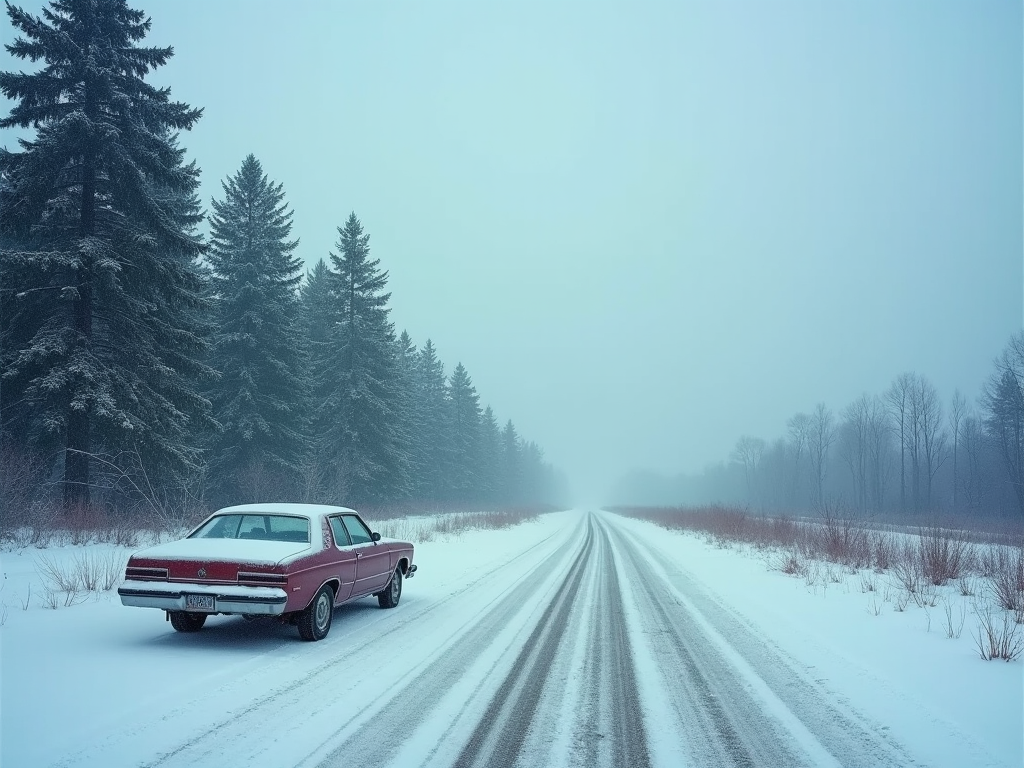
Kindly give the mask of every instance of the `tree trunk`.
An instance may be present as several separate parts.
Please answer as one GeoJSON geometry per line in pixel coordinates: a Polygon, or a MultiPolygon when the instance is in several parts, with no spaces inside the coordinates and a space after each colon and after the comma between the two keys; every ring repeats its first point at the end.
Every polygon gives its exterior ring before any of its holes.
{"type": "MultiPolygon", "coordinates": [[[[63,499],[66,512],[90,504],[91,415],[86,408],[73,408],[69,402],[74,399],[74,393],[70,393],[66,427],[63,499]]],[[[90,265],[83,263],[71,273],[78,297],[73,301],[72,320],[78,343],[87,350],[91,348],[93,332],[92,322],[93,314],[92,276],[90,265]]],[[[86,156],[83,161],[79,235],[82,239],[94,235],[95,223],[96,174],[92,156],[86,156]]]]}

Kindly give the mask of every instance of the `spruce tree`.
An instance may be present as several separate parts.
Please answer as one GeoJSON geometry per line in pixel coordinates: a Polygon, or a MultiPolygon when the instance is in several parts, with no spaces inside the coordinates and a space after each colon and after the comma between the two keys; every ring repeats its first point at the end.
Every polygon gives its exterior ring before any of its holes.
{"type": "Polygon", "coordinates": [[[503,462],[502,464],[503,448],[501,431],[491,406],[487,405],[481,417],[480,446],[480,474],[478,484],[478,498],[482,501],[493,503],[499,501],[503,484],[502,480],[503,462]]]}
{"type": "Polygon", "coordinates": [[[521,500],[530,503],[536,503],[545,501],[549,499],[549,487],[547,466],[543,458],[543,452],[535,442],[527,441],[522,445],[521,454],[521,500]]]}
{"type": "Polygon", "coordinates": [[[521,455],[522,449],[521,440],[510,418],[501,432],[502,452],[501,500],[505,503],[516,503],[522,500],[522,460],[521,455]]]}
{"type": "Polygon", "coordinates": [[[220,376],[209,392],[215,418],[222,427],[211,442],[211,483],[229,500],[248,501],[250,495],[270,486],[280,495],[294,483],[303,447],[305,384],[297,288],[301,275],[301,261],[293,255],[299,241],[289,239],[293,213],[288,209],[282,185],[269,180],[256,157],[249,154],[236,174],[222,184],[224,199],[212,201],[210,263],[215,294],[216,333],[213,338],[212,364],[220,376]]]}
{"type": "Polygon", "coordinates": [[[332,308],[331,285],[328,268],[322,257],[306,275],[300,290],[300,323],[305,345],[310,349],[320,349],[329,337],[328,331],[332,308]]]}
{"type": "Polygon", "coordinates": [[[333,475],[332,466],[333,458],[326,449],[324,437],[331,421],[325,409],[321,407],[325,394],[317,372],[328,368],[327,356],[329,351],[330,329],[333,322],[335,299],[332,292],[332,280],[326,262],[321,257],[306,275],[300,290],[300,302],[299,315],[302,334],[303,368],[307,376],[306,396],[303,421],[306,427],[304,460],[300,472],[303,485],[301,497],[308,502],[329,503],[334,497],[332,486],[333,475]]]}
{"type": "Polygon", "coordinates": [[[396,354],[395,382],[397,391],[396,410],[397,421],[400,426],[400,443],[399,448],[405,456],[408,469],[408,474],[403,493],[405,497],[413,497],[421,484],[420,478],[425,464],[425,449],[423,439],[423,422],[417,395],[417,350],[408,333],[404,330],[396,341],[396,354]]]}
{"type": "Polygon", "coordinates": [[[440,502],[450,499],[449,471],[451,462],[449,405],[447,384],[443,365],[432,342],[429,338],[417,355],[417,393],[418,409],[422,425],[421,437],[423,449],[417,496],[422,501],[440,502]]]}
{"type": "Polygon", "coordinates": [[[176,144],[174,132],[190,129],[202,112],[170,99],[170,89],[150,86],[143,78],[170,58],[173,49],[140,47],[151,21],[121,0],[53,0],[40,19],[8,4],[8,17],[20,36],[5,47],[15,57],[45,64],[35,73],[0,72],[0,91],[15,103],[0,128],[35,128],[34,138],[20,141],[20,151],[0,150],[0,228],[19,245],[3,255],[4,276],[19,279],[15,294],[28,300],[10,313],[30,324],[11,335],[18,348],[5,356],[4,378],[30,402],[27,431],[59,451],[63,468],[63,497],[66,508],[89,503],[93,453],[133,449],[149,463],[181,469],[195,464],[198,457],[186,436],[204,416],[206,402],[194,392],[203,342],[196,321],[204,290],[196,262],[203,246],[194,228],[199,216],[195,198],[199,172],[176,144]]]}
{"type": "Polygon", "coordinates": [[[479,498],[478,487],[480,476],[480,444],[481,414],[478,394],[465,367],[460,362],[451,375],[449,384],[450,442],[452,456],[449,480],[454,498],[463,501],[467,501],[479,498]]]}
{"type": "Polygon", "coordinates": [[[317,366],[322,449],[335,461],[338,471],[336,490],[353,503],[381,502],[403,496],[408,475],[408,458],[402,451],[396,402],[394,330],[388,316],[390,293],[385,292],[388,273],[380,268],[379,259],[370,259],[369,237],[353,212],[343,227],[339,227],[338,254],[330,253],[333,268],[330,272],[333,304],[329,337],[317,366]]]}

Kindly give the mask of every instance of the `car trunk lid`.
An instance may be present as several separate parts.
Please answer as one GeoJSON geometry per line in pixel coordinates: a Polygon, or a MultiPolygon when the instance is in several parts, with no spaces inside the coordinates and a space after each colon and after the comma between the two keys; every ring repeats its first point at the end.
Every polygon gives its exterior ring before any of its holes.
{"type": "Polygon", "coordinates": [[[189,581],[201,583],[235,582],[240,572],[264,572],[276,565],[308,551],[311,545],[304,543],[222,539],[187,539],[154,546],[139,552],[134,556],[132,565],[159,565],[167,568],[167,578],[172,581],[189,581]]]}

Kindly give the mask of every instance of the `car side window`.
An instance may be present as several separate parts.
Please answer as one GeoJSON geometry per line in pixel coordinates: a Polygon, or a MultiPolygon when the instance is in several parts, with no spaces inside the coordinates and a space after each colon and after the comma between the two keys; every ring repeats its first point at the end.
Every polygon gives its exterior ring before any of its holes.
{"type": "Polygon", "coordinates": [[[347,546],[352,543],[346,528],[339,517],[330,517],[331,529],[337,547],[347,546]]]}
{"type": "Polygon", "coordinates": [[[371,533],[361,521],[357,517],[350,515],[344,515],[342,519],[353,544],[359,544],[370,543],[372,540],[371,533]]]}

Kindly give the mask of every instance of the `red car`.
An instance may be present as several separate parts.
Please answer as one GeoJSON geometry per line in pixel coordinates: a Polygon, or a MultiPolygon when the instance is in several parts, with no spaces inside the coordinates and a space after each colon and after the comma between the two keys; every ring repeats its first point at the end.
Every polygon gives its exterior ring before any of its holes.
{"type": "Polygon", "coordinates": [[[403,581],[416,573],[412,543],[380,538],[354,510],[342,507],[301,504],[252,504],[225,508],[215,512],[183,539],[155,546],[134,554],[128,562],[123,586],[118,590],[123,605],[163,609],[175,630],[182,632],[200,631],[209,615],[277,616],[296,625],[303,640],[323,640],[330,630],[335,606],[372,595],[377,597],[381,608],[394,608],[401,598],[403,581]]]}

